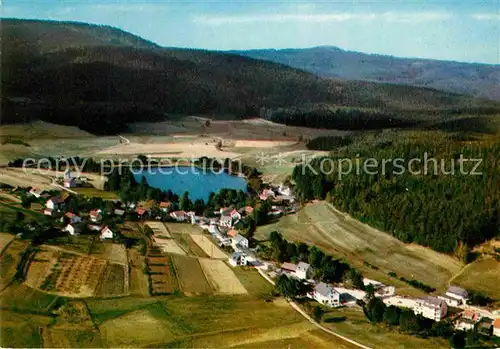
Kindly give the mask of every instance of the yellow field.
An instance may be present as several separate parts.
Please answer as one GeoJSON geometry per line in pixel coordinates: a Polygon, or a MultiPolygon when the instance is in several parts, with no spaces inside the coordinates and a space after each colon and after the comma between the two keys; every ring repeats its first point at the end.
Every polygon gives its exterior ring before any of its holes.
{"type": "Polygon", "coordinates": [[[148,226],[153,230],[154,234],[155,235],[160,235],[168,237],[172,237],[170,233],[163,222],[153,221],[148,221],[144,224],[148,226]]]}
{"type": "Polygon", "coordinates": [[[14,235],[6,233],[0,233],[0,255],[2,254],[4,250],[8,245],[15,237],[14,235]]]}
{"type": "Polygon", "coordinates": [[[460,285],[465,288],[486,293],[491,298],[498,300],[500,299],[500,262],[493,258],[489,257],[485,257],[478,260],[465,267],[462,273],[452,280],[452,284],[460,285]]]}
{"type": "Polygon", "coordinates": [[[319,202],[307,205],[296,214],[283,217],[276,223],[258,227],[256,235],[256,239],[267,239],[271,231],[279,231],[287,239],[293,241],[302,241],[314,245],[335,256],[344,258],[351,264],[362,271],[365,276],[396,285],[399,293],[415,296],[420,294],[419,290],[413,289],[402,283],[387,276],[388,272],[392,271],[405,278],[419,280],[442,291],[447,287],[449,279],[461,270],[462,264],[450,256],[438,253],[430,249],[411,244],[405,244],[388,234],[370,227],[335,210],[331,205],[324,202],[319,202]],[[367,262],[379,268],[375,270],[366,266],[362,262],[367,262]]]}
{"type": "Polygon", "coordinates": [[[191,237],[196,244],[211,258],[220,259],[226,259],[228,258],[226,254],[221,250],[210,240],[208,236],[204,235],[191,235],[191,237]]]}
{"type": "Polygon", "coordinates": [[[233,272],[225,262],[218,260],[213,260],[204,258],[200,258],[199,262],[208,280],[217,293],[226,294],[247,294],[247,291],[233,272]]]}
{"type": "Polygon", "coordinates": [[[156,245],[161,249],[163,253],[170,253],[182,255],[185,255],[186,253],[176,242],[174,239],[170,238],[161,238],[158,236],[153,236],[152,239],[155,245],[156,245]]]}

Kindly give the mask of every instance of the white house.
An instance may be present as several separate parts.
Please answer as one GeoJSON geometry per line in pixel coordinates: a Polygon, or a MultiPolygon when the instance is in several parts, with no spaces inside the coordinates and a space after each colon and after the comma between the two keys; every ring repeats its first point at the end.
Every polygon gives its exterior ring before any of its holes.
{"type": "Polygon", "coordinates": [[[113,239],[114,235],[113,231],[107,226],[106,226],[101,230],[100,239],[102,240],[109,239],[113,239]]]}
{"type": "Polygon", "coordinates": [[[40,198],[45,191],[41,189],[37,188],[34,188],[30,189],[29,193],[36,198],[40,198]]]}
{"type": "Polygon", "coordinates": [[[47,199],[46,205],[45,203],[46,208],[53,210],[57,210],[61,208],[61,207],[64,203],[64,200],[60,197],[51,197],[48,201],[47,199]]]}
{"type": "Polygon", "coordinates": [[[309,275],[311,271],[311,268],[309,264],[304,262],[299,262],[297,265],[295,273],[295,275],[297,278],[305,280],[308,279],[309,275]]]}
{"type": "Polygon", "coordinates": [[[69,168],[68,170],[67,168],[64,174],[64,187],[68,188],[75,187],[76,187],[76,183],[74,178],[72,178],[69,168]]]}
{"type": "Polygon", "coordinates": [[[235,252],[229,257],[228,258],[228,262],[231,266],[235,267],[236,266],[243,266],[247,265],[247,256],[245,253],[239,252],[235,252]]]}
{"type": "Polygon", "coordinates": [[[249,244],[248,243],[248,239],[243,236],[239,234],[238,234],[231,239],[233,247],[235,248],[239,247],[244,248],[248,248],[249,244]]]}
{"type": "Polygon", "coordinates": [[[70,235],[75,236],[80,234],[82,229],[82,228],[79,224],[69,223],[65,228],[64,226],[63,231],[68,232],[70,235]]]}
{"type": "Polygon", "coordinates": [[[378,281],[366,278],[363,278],[363,282],[364,286],[372,285],[373,286],[375,291],[374,294],[377,297],[386,297],[393,296],[395,293],[395,287],[393,286],[387,286],[382,283],[378,281]]]}
{"type": "Polygon", "coordinates": [[[475,323],[472,321],[467,319],[463,319],[463,318],[459,320],[458,320],[455,326],[456,331],[457,330],[466,331],[470,331],[474,330],[475,326],[475,323]]]}
{"type": "Polygon", "coordinates": [[[459,307],[462,303],[462,301],[458,299],[450,297],[445,294],[446,295],[440,295],[436,296],[440,299],[441,299],[446,302],[447,305],[451,307],[459,307]]]}
{"type": "Polygon", "coordinates": [[[184,222],[187,218],[185,211],[181,211],[183,210],[179,211],[175,211],[170,213],[170,216],[178,222],[184,222]]]}
{"type": "Polygon", "coordinates": [[[172,202],[168,201],[166,202],[160,202],[159,206],[161,211],[165,212],[169,212],[171,210],[173,206],[172,202]]]}
{"type": "Polygon", "coordinates": [[[68,212],[64,215],[69,218],[71,224],[72,223],[79,223],[83,220],[79,216],[71,212],[68,212]]]}
{"type": "Polygon", "coordinates": [[[468,292],[463,288],[455,286],[450,286],[445,294],[448,297],[456,299],[462,303],[460,304],[466,304],[466,303],[468,299],[468,292]]]}
{"type": "Polygon", "coordinates": [[[101,212],[103,212],[99,209],[95,209],[97,210],[91,210],[89,214],[90,220],[95,223],[99,223],[102,219],[102,215],[101,212]]]}
{"type": "Polygon", "coordinates": [[[494,320],[493,325],[493,335],[499,337],[500,337],[500,318],[498,318],[494,320]]]}
{"type": "Polygon", "coordinates": [[[416,315],[422,315],[423,317],[431,319],[435,321],[439,321],[445,317],[447,313],[447,305],[445,301],[436,297],[428,296],[428,297],[416,300],[413,310],[416,315]]]}
{"type": "Polygon", "coordinates": [[[242,217],[242,215],[235,209],[233,209],[230,213],[231,218],[236,221],[241,219],[242,217]]]}
{"type": "Polygon", "coordinates": [[[228,228],[232,227],[233,219],[231,216],[227,215],[222,215],[219,222],[220,225],[228,228]]]}
{"type": "Polygon", "coordinates": [[[313,299],[322,304],[331,307],[336,307],[340,306],[340,293],[335,290],[332,286],[322,282],[319,282],[314,288],[312,292],[308,294],[308,297],[313,299]]]}

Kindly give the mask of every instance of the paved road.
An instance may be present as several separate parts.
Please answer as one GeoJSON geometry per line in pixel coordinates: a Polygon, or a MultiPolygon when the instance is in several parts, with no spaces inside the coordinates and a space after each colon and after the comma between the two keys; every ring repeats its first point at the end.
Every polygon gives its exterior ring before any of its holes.
{"type": "MultiPolygon", "coordinates": [[[[341,335],[329,329],[328,329],[321,325],[313,319],[305,312],[301,309],[299,305],[294,302],[290,301],[289,304],[312,324],[325,332],[335,336],[345,341],[364,349],[373,349],[360,343],[341,335]]],[[[260,268],[256,266],[257,271],[269,282],[275,286],[275,282],[260,268]]]]}

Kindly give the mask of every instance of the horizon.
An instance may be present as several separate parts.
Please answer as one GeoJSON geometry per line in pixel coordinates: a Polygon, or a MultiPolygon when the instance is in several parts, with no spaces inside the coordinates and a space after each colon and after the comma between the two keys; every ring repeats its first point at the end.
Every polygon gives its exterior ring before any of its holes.
{"type": "Polygon", "coordinates": [[[461,2],[452,4],[431,0],[421,3],[406,3],[394,2],[374,4],[362,1],[351,3],[274,3],[269,1],[241,3],[217,2],[195,2],[179,3],[168,1],[154,1],[143,3],[127,0],[109,2],[83,1],[62,2],[53,0],[38,3],[5,1],[2,8],[2,18],[80,22],[90,24],[111,26],[133,34],[164,47],[171,47],[220,51],[304,49],[320,47],[334,47],[345,51],[412,59],[424,59],[495,65],[500,64],[500,44],[498,40],[500,33],[500,12],[498,2],[461,2]]]}

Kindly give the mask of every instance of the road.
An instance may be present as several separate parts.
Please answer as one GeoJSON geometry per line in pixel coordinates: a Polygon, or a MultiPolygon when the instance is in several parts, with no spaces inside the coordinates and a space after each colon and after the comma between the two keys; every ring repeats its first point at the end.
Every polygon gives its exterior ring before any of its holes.
{"type": "MultiPolygon", "coordinates": [[[[323,331],[327,333],[337,337],[347,342],[357,346],[364,349],[374,349],[364,345],[351,339],[341,335],[321,325],[309,316],[305,311],[301,309],[299,305],[292,301],[287,303],[289,303],[291,307],[301,314],[305,318],[312,324],[323,331]]],[[[276,283],[271,279],[269,277],[260,267],[256,267],[256,268],[260,275],[273,285],[276,283]]]]}

